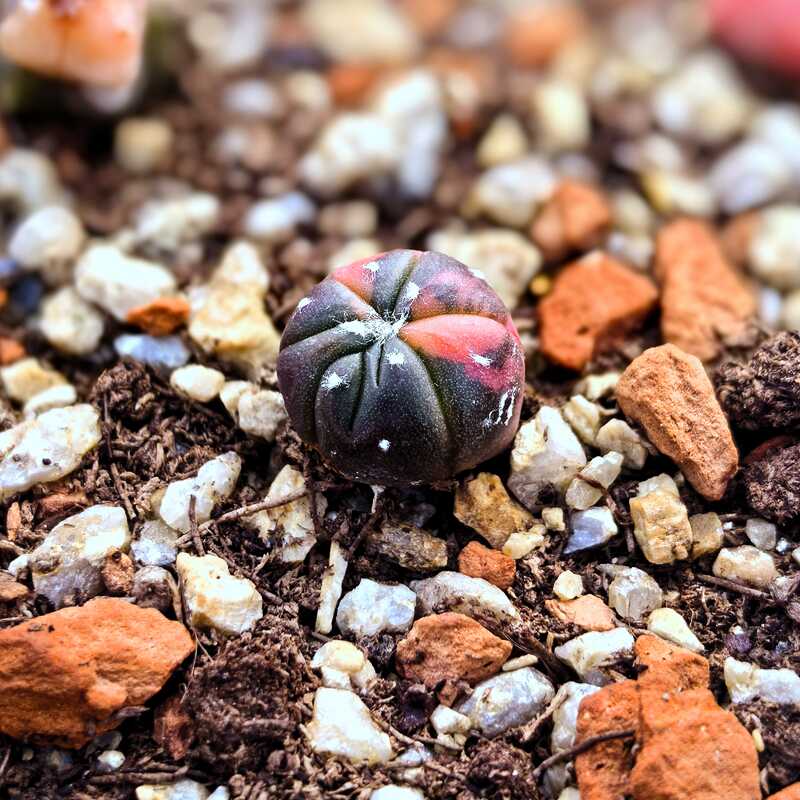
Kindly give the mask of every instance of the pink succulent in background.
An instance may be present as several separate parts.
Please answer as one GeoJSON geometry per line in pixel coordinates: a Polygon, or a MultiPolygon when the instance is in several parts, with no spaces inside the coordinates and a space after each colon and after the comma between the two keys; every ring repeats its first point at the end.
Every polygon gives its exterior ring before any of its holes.
{"type": "Polygon", "coordinates": [[[331,465],[350,478],[372,484],[403,485],[444,480],[499,453],[511,443],[518,426],[524,387],[524,364],[519,337],[506,307],[487,283],[460,262],[438,253],[396,249],[336,270],[299,304],[283,335],[278,363],[278,378],[292,424],[303,440],[316,447],[331,465]]]}
{"type": "Polygon", "coordinates": [[[120,87],[130,84],[137,76],[141,61],[142,43],[147,14],[147,0],[13,0],[0,26],[0,51],[7,60],[36,72],[59,78],[106,87],[120,87]]]}
{"type": "Polygon", "coordinates": [[[800,76],[800,2],[796,0],[707,0],[712,28],[718,38],[742,58],[761,64],[791,76],[800,76]]]}

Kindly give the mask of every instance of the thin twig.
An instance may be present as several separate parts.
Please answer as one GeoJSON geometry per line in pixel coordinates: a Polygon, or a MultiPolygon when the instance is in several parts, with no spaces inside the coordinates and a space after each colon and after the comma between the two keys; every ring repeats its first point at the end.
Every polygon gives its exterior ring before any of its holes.
{"type": "Polygon", "coordinates": [[[173,783],[177,778],[182,777],[188,773],[188,768],[183,768],[174,772],[120,772],[109,775],[96,775],[89,778],[88,782],[94,785],[112,785],[122,783],[152,784],[165,783],[173,783]]]}
{"type": "MultiPolygon", "coordinates": [[[[220,523],[232,521],[262,511],[280,507],[300,499],[308,494],[308,489],[303,489],[276,500],[264,500],[239,507],[225,513],[214,519],[206,521],[198,526],[198,533],[202,534],[211,527],[220,523]]],[[[191,534],[186,534],[175,541],[178,547],[188,544],[192,539],[191,534]]]]}
{"type": "Polygon", "coordinates": [[[590,749],[600,743],[611,740],[628,738],[633,737],[635,733],[635,729],[625,729],[627,730],[612,731],[590,737],[568,749],[555,754],[544,760],[533,770],[532,775],[534,779],[538,778],[543,772],[552,766],[567,761],[571,761],[576,756],[590,749]]]}
{"type": "Polygon", "coordinates": [[[190,526],[190,530],[189,534],[193,543],[197,555],[201,557],[205,555],[205,550],[199,532],[196,516],[196,497],[193,493],[189,499],[188,514],[190,526]]]}
{"type": "Polygon", "coordinates": [[[215,519],[202,524],[199,530],[204,531],[212,525],[236,520],[242,517],[251,515],[260,511],[274,509],[298,500],[309,494],[307,489],[302,489],[285,496],[276,500],[265,500],[245,505],[233,510],[226,512],[215,519]]]}
{"type": "Polygon", "coordinates": [[[443,766],[434,762],[426,761],[421,763],[421,766],[441,774],[449,779],[463,780],[462,778],[443,766]]]}
{"type": "Polygon", "coordinates": [[[520,742],[523,744],[530,742],[542,724],[550,718],[554,713],[564,702],[566,698],[555,696],[545,710],[537,717],[530,722],[522,726],[520,733],[520,742]]]}
{"type": "Polygon", "coordinates": [[[733,591],[759,599],[769,599],[769,595],[765,592],[728,579],[716,577],[711,575],[697,574],[697,579],[705,583],[718,586],[733,591]]]}

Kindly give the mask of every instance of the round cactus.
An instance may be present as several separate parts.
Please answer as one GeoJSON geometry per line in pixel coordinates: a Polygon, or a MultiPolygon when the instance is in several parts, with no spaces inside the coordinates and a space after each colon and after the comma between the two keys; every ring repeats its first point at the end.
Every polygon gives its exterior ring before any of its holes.
{"type": "Polygon", "coordinates": [[[351,479],[373,484],[402,486],[444,480],[497,454],[509,444],[517,429],[524,385],[524,363],[518,334],[503,303],[485,281],[458,261],[439,253],[396,250],[337,269],[299,303],[283,334],[278,362],[278,380],[292,424],[301,437],[319,450],[330,465],[351,479]]]}

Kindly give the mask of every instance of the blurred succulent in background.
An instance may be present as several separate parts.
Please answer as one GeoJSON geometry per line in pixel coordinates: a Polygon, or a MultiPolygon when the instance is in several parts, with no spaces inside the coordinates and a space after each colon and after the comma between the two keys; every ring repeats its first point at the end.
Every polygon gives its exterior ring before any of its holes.
{"type": "Polygon", "coordinates": [[[0,25],[0,52],[8,61],[41,74],[98,86],[121,87],[132,83],[139,72],[147,13],[147,0],[12,0],[6,3],[4,19],[0,25]]]}

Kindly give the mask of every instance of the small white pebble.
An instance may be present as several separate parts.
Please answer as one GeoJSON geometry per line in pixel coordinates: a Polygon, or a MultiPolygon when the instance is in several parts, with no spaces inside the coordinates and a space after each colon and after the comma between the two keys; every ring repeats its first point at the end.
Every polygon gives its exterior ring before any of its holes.
{"type": "Polygon", "coordinates": [[[540,525],[536,525],[528,531],[520,531],[512,533],[508,538],[502,548],[502,552],[509,557],[517,560],[523,558],[535,549],[544,545],[545,541],[544,530],[544,526],[540,525]]]}
{"type": "Polygon", "coordinates": [[[553,592],[560,600],[569,600],[574,599],[583,594],[584,589],[581,576],[567,570],[559,575],[556,579],[553,586],[553,592]]]}
{"type": "Polygon", "coordinates": [[[218,370],[197,364],[191,364],[174,370],[170,377],[170,384],[178,391],[196,401],[206,403],[218,396],[225,384],[225,375],[218,370]]]}
{"type": "Polygon", "coordinates": [[[777,530],[775,525],[763,519],[757,518],[752,518],[747,520],[745,528],[745,533],[752,544],[762,550],[771,550],[775,548],[777,541],[777,530]]]}
{"type": "Polygon", "coordinates": [[[706,649],[698,638],[691,630],[682,616],[672,608],[663,607],[654,610],[649,616],[647,626],[649,631],[664,639],[672,642],[693,652],[701,653],[706,649]]]}
{"type": "Polygon", "coordinates": [[[556,531],[564,531],[566,527],[565,524],[564,513],[563,509],[556,507],[542,509],[542,519],[547,530],[556,531]]]}
{"type": "Polygon", "coordinates": [[[139,174],[151,172],[163,163],[170,153],[174,137],[171,127],[162,119],[129,117],[118,124],[115,132],[114,151],[117,162],[127,171],[139,174]]]}
{"type": "Polygon", "coordinates": [[[503,672],[510,672],[519,669],[535,665],[538,661],[538,659],[535,655],[527,654],[509,660],[503,664],[502,669],[503,672]]]}
{"type": "Polygon", "coordinates": [[[119,769],[125,763],[125,755],[121,752],[117,750],[108,750],[101,753],[97,759],[98,765],[105,770],[112,771],[119,769]]]}
{"type": "Polygon", "coordinates": [[[49,266],[69,261],[77,256],[85,239],[85,232],[79,219],[68,209],[57,206],[49,206],[36,211],[25,219],[15,231],[8,245],[9,255],[24,267],[33,270],[45,269],[49,266]]]}

